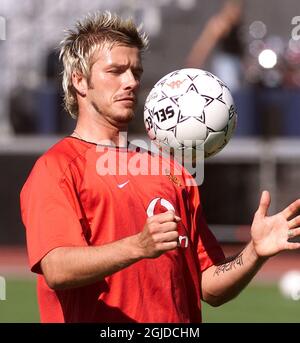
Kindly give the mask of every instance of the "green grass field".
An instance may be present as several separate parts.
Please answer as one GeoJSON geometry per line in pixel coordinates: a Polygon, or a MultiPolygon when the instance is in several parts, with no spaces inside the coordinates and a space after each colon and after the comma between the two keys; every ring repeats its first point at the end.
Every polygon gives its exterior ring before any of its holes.
{"type": "Polygon", "coordinates": [[[287,300],[282,297],[276,285],[256,285],[252,284],[247,288],[235,299],[221,306],[222,307],[213,308],[203,303],[203,322],[214,323],[300,323],[300,301],[287,300]]]}
{"type": "MultiPolygon", "coordinates": [[[[238,297],[232,301],[218,308],[213,308],[203,303],[203,321],[207,323],[268,323],[290,322],[300,323],[300,302],[286,300],[282,298],[276,286],[256,285],[252,284],[238,297]]],[[[31,280],[7,280],[6,289],[6,301],[0,301],[0,323],[16,322],[23,323],[30,323],[39,321],[35,287],[35,282],[31,280]]]]}
{"type": "Polygon", "coordinates": [[[0,301],[0,323],[7,323],[11,322],[18,323],[26,323],[39,322],[39,316],[36,295],[35,281],[29,280],[6,280],[6,301],[0,301]]]}

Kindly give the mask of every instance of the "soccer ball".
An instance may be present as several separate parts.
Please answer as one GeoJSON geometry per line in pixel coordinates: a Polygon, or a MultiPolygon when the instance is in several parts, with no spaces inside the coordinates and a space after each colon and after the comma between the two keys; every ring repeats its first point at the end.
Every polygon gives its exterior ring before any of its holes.
{"type": "Polygon", "coordinates": [[[151,140],[153,140],[161,147],[167,146],[176,149],[184,149],[188,148],[197,149],[203,148],[204,143],[204,157],[206,158],[215,154],[222,150],[231,138],[236,125],[237,115],[236,109],[229,89],[224,82],[209,72],[199,69],[187,68],[172,72],[161,78],[154,86],[150,92],[145,102],[144,113],[144,121],[147,132],[151,140]]]}
{"type": "Polygon", "coordinates": [[[279,289],[282,295],[286,298],[294,300],[300,300],[300,270],[291,270],[284,274],[279,281],[279,289]]]}

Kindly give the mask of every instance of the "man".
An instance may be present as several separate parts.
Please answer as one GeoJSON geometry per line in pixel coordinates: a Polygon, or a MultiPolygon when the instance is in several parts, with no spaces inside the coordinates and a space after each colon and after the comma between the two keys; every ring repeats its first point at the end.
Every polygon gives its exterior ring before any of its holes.
{"type": "Polygon", "coordinates": [[[238,256],[228,261],[207,226],[203,215],[197,186],[186,185],[190,176],[182,169],[182,174],[175,178],[171,171],[180,168],[175,161],[169,161],[142,150],[128,148],[127,140],[119,132],[126,132],[128,124],[133,117],[142,70],[141,55],[147,44],[146,36],[140,33],[131,21],[125,21],[107,12],[102,15],[96,14],[77,24],[77,31],[70,32],[62,44],[61,54],[64,65],[63,82],[66,106],[72,116],[77,118],[76,128],[72,135],[61,140],[38,160],[21,192],[21,203],[22,215],[26,230],[29,259],[32,271],[38,274],[38,298],[42,322],[201,322],[201,299],[215,307],[235,297],[248,283],[268,257],[274,255],[282,250],[300,248],[300,244],[287,242],[287,238],[299,235],[300,217],[294,217],[300,206],[300,199],[273,217],[265,216],[271,200],[267,191],[263,193],[252,227],[252,240],[238,256]],[[170,167],[170,173],[155,175],[150,174],[151,163],[158,163],[162,170],[170,167]],[[148,173],[133,173],[133,164],[147,162],[145,169],[148,173]],[[105,172],[106,166],[112,161],[116,162],[105,172]]]}

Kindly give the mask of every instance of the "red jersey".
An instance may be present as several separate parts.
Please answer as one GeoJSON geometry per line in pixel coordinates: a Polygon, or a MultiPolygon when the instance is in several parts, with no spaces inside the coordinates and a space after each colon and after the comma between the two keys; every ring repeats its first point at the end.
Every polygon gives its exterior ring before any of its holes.
{"type": "Polygon", "coordinates": [[[201,272],[224,258],[223,252],[207,226],[203,215],[197,186],[186,186],[185,179],[189,177],[185,172],[177,176],[172,175],[173,162],[158,157],[146,151],[139,151],[135,149],[99,146],[68,136],[56,144],[37,161],[21,192],[21,204],[22,218],[26,228],[27,245],[31,269],[38,274],[38,300],[42,322],[201,322],[200,286],[201,272]],[[53,290],[48,287],[42,274],[39,264],[42,258],[53,249],[59,247],[100,246],[141,232],[148,216],[169,210],[174,209],[176,214],[182,219],[178,227],[181,246],[154,259],[144,259],[91,285],[65,290],[53,290]],[[155,169],[158,161],[161,168],[159,174],[155,169]],[[148,172],[152,168],[152,175],[148,172]]]}

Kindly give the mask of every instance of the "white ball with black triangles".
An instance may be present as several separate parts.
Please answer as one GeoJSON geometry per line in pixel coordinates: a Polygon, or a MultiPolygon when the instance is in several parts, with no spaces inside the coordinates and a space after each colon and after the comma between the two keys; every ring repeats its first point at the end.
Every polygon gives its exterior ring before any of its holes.
{"type": "Polygon", "coordinates": [[[237,119],[237,112],[229,89],[224,82],[211,73],[200,69],[191,68],[187,68],[174,71],[161,78],[154,86],[150,92],[146,100],[144,110],[144,121],[148,136],[160,146],[167,146],[177,149],[194,148],[198,148],[204,144],[204,154],[206,158],[213,155],[222,150],[231,138],[235,128],[237,119]]]}

